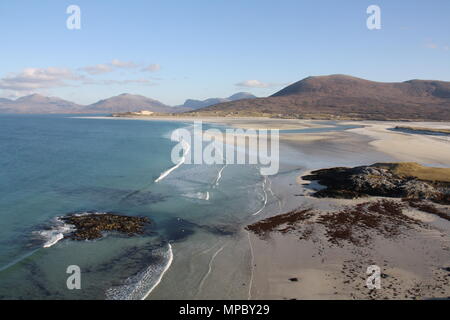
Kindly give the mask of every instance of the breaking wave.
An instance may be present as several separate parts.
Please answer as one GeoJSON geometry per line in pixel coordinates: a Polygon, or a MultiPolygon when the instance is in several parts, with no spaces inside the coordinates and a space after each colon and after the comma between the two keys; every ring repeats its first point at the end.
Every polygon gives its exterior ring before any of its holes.
{"type": "Polygon", "coordinates": [[[183,194],[184,197],[192,199],[195,199],[209,201],[210,199],[210,192],[208,191],[206,192],[201,192],[191,193],[187,193],[183,194]]]}
{"type": "Polygon", "coordinates": [[[226,163],[218,172],[218,174],[214,183],[213,189],[214,188],[218,186],[220,181],[222,177],[222,174],[224,170],[228,165],[226,163]]]}
{"type": "Polygon", "coordinates": [[[190,151],[190,144],[184,141],[181,141],[181,142],[183,146],[184,152],[182,157],[178,164],[177,164],[171,168],[162,173],[155,181],[155,183],[157,183],[161,181],[165,178],[171,173],[178,168],[183,164],[186,162],[186,157],[187,155],[190,151]]]}
{"type": "Polygon", "coordinates": [[[160,283],[164,275],[170,267],[173,261],[173,252],[172,247],[169,242],[166,248],[156,250],[152,253],[159,260],[158,263],[153,264],[142,271],[126,279],[122,285],[110,288],[106,290],[106,300],[145,300],[149,295],[160,283]]]}
{"type": "Polygon", "coordinates": [[[66,223],[62,221],[58,216],[53,221],[52,226],[48,229],[36,231],[32,232],[36,237],[44,241],[43,248],[50,248],[64,238],[64,235],[70,233],[74,230],[74,226],[66,223]]]}

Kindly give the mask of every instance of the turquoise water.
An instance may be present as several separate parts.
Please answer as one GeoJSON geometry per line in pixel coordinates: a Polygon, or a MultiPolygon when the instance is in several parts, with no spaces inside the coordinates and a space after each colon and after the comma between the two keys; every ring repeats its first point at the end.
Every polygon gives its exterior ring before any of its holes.
{"type": "Polygon", "coordinates": [[[218,166],[185,165],[180,167],[159,183],[154,183],[160,174],[174,165],[169,158],[174,144],[169,138],[172,131],[190,124],[116,119],[87,119],[58,115],[0,115],[0,222],[0,299],[140,299],[146,296],[158,282],[170,264],[173,245],[183,242],[186,249],[194,235],[204,234],[211,238],[231,237],[234,230],[244,223],[250,214],[261,207],[260,186],[262,178],[256,166],[218,166]],[[81,213],[86,211],[109,212],[150,217],[153,223],[143,236],[129,238],[116,234],[110,234],[100,240],[79,242],[66,240],[55,242],[55,236],[62,230],[56,218],[73,212],[81,213]],[[66,270],[69,265],[78,265],[82,271],[82,290],[68,290],[66,284],[67,277],[66,270]]]}
{"type": "MultiPolygon", "coordinates": [[[[193,123],[146,121],[111,118],[86,118],[63,115],[0,115],[0,299],[141,299],[146,297],[158,299],[212,297],[247,298],[252,265],[250,251],[244,226],[272,210],[281,211],[281,202],[273,194],[271,178],[262,177],[258,165],[181,165],[172,171],[171,152],[176,143],[170,140],[171,133],[178,128],[193,130],[193,123]],[[96,241],[73,241],[59,238],[71,230],[57,218],[74,213],[92,212],[100,213],[108,212],[147,217],[153,222],[143,235],[131,238],[111,233],[96,241]],[[66,271],[71,264],[81,268],[81,290],[69,290],[65,282],[69,276],[66,271]],[[220,251],[222,262],[215,266],[216,278],[210,282],[212,261],[220,251]],[[163,175],[162,181],[154,182],[163,175]]],[[[308,154],[280,146],[280,169],[288,172],[303,167],[329,166],[325,155],[311,158],[308,154]]],[[[304,133],[338,131],[356,127],[324,122],[328,127],[285,131],[281,133],[304,133]]],[[[203,124],[203,130],[226,127],[203,124]]]]}

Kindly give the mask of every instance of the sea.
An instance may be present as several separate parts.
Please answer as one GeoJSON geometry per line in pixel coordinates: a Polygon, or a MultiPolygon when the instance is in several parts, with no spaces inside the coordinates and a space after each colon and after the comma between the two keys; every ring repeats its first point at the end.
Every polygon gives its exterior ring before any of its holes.
{"type": "MultiPolygon", "coordinates": [[[[171,162],[171,150],[177,143],[170,139],[174,129],[193,126],[188,123],[144,121],[121,119],[97,119],[66,115],[0,115],[0,299],[142,299],[147,297],[158,284],[174,260],[173,248],[182,242],[189,242],[191,238],[202,244],[207,240],[205,250],[216,245],[217,239],[230,237],[246,221],[245,217],[259,210],[264,202],[261,191],[263,180],[257,166],[193,165],[177,165],[171,162]],[[71,226],[63,224],[58,218],[72,213],[82,214],[88,212],[102,213],[111,212],[125,215],[149,217],[152,223],[143,236],[128,237],[118,234],[108,234],[99,241],[72,241],[63,239],[71,230],[71,226]],[[81,271],[81,289],[68,290],[68,266],[78,266],[81,271]]],[[[184,250],[189,250],[189,245],[183,245],[184,250]]]]}
{"type": "MultiPolygon", "coordinates": [[[[73,115],[0,115],[0,299],[103,299],[118,300],[219,298],[242,299],[251,298],[252,254],[245,228],[249,222],[262,217],[266,208],[272,207],[282,212],[280,198],[273,194],[270,178],[262,176],[258,165],[190,165],[171,162],[171,151],[178,142],[170,140],[174,130],[181,128],[192,130],[192,123],[137,120],[73,115]],[[89,241],[77,241],[66,239],[74,227],[61,222],[60,218],[70,214],[103,214],[109,212],[131,216],[149,217],[151,223],[142,235],[130,237],[117,233],[106,233],[101,239],[89,241]],[[70,288],[71,265],[80,269],[80,288],[70,288]]],[[[285,172],[297,171],[300,166],[294,162],[285,172]]],[[[204,124],[204,129],[215,128],[212,124],[204,124]]],[[[344,126],[338,130],[345,130],[352,127],[344,126]]],[[[331,123],[329,131],[337,128],[331,123]]]]}

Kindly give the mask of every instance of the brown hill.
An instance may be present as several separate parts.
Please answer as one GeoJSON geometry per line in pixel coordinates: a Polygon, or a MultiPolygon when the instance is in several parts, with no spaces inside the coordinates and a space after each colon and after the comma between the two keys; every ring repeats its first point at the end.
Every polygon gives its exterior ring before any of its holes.
{"type": "Polygon", "coordinates": [[[450,120],[450,82],[439,81],[413,80],[400,83],[386,83],[370,81],[345,75],[333,75],[329,76],[309,77],[284,88],[270,97],[219,104],[191,112],[189,114],[216,116],[262,116],[296,118],[338,119],[408,120],[450,120]]]}
{"type": "Polygon", "coordinates": [[[18,100],[0,100],[0,113],[76,113],[81,111],[83,107],[81,105],[55,97],[48,97],[37,94],[34,94],[26,96],[16,99],[18,100]]]}
{"type": "Polygon", "coordinates": [[[172,113],[186,111],[186,109],[168,106],[156,100],[138,95],[124,94],[99,101],[93,104],[86,106],[81,105],[55,97],[48,97],[37,94],[25,96],[15,100],[0,99],[0,113],[27,113],[34,114],[59,113],[65,114],[76,113],[103,113],[124,112],[146,110],[163,113],[172,113]]]}
{"type": "Polygon", "coordinates": [[[126,93],[117,96],[102,100],[90,105],[85,107],[83,111],[88,113],[95,112],[101,113],[116,112],[134,112],[142,110],[147,110],[155,112],[172,112],[172,108],[164,104],[159,101],[146,97],[140,95],[126,94],[126,93]]]}

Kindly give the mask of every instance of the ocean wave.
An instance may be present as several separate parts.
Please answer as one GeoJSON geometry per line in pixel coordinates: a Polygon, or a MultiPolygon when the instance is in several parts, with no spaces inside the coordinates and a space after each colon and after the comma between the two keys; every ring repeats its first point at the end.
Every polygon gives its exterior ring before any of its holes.
{"type": "Polygon", "coordinates": [[[192,199],[195,199],[209,201],[210,199],[210,192],[208,191],[206,192],[201,192],[191,193],[187,193],[183,194],[183,198],[184,197],[192,199]]]}
{"type": "Polygon", "coordinates": [[[92,215],[103,215],[108,213],[106,212],[89,211],[84,211],[86,212],[81,212],[70,214],[73,216],[79,217],[83,216],[92,215]]]}
{"type": "Polygon", "coordinates": [[[144,270],[126,279],[122,285],[110,288],[106,290],[106,300],[145,300],[149,295],[160,283],[164,275],[168,271],[173,261],[173,252],[172,247],[168,242],[166,250],[155,250],[152,254],[162,262],[150,266],[144,270]]]}
{"type": "Polygon", "coordinates": [[[64,238],[64,235],[71,233],[74,229],[74,225],[67,224],[60,219],[60,217],[56,217],[53,221],[51,227],[48,229],[36,231],[32,232],[35,236],[43,241],[43,248],[50,248],[64,238]]]}
{"type": "Polygon", "coordinates": [[[251,215],[255,216],[253,215],[258,215],[260,213],[264,210],[266,206],[268,201],[268,197],[266,189],[267,181],[267,176],[264,176],[264,179],[262,184],[263,196],[263,204],[261,208],[256,212],[251,215]]]}
{"type": "MultiPolygon", "coordinates": [[[[62,221],[62,216],[58,217],[55,217],[47,228],[33,232],[34,237],[39,240],[43,241],[42,248],[49,248],[53,246],[61,240],[64,239],[64,236],[71,233],[75,230],[75,226],[62,221]]],[[[70,215],[79,217],[89,215],[101,215],[106,214],[106,212],[88,211],[82,211],[84,212],[71,213],[70,215]]]]}
{"type": "Polygon", "coordinates": [[[185,163],[187,154],[190,152],[190,144],[184,141],[181,141],[183,148],[185,151],[179,163],[162,173],[155,181],[155,183],[157,183],[161,181],[165,178],[172,172],[178,168],[183,164],[185,163]]]}
{"type": "Polygon", "coordinates": [[[213,189],[214,188],[218,186],[220,181],[222,178],[222,174],[224,170],[228,165],[229,164],[225,164],[218,172],[218,174],[214,183],[213,189]]]}

